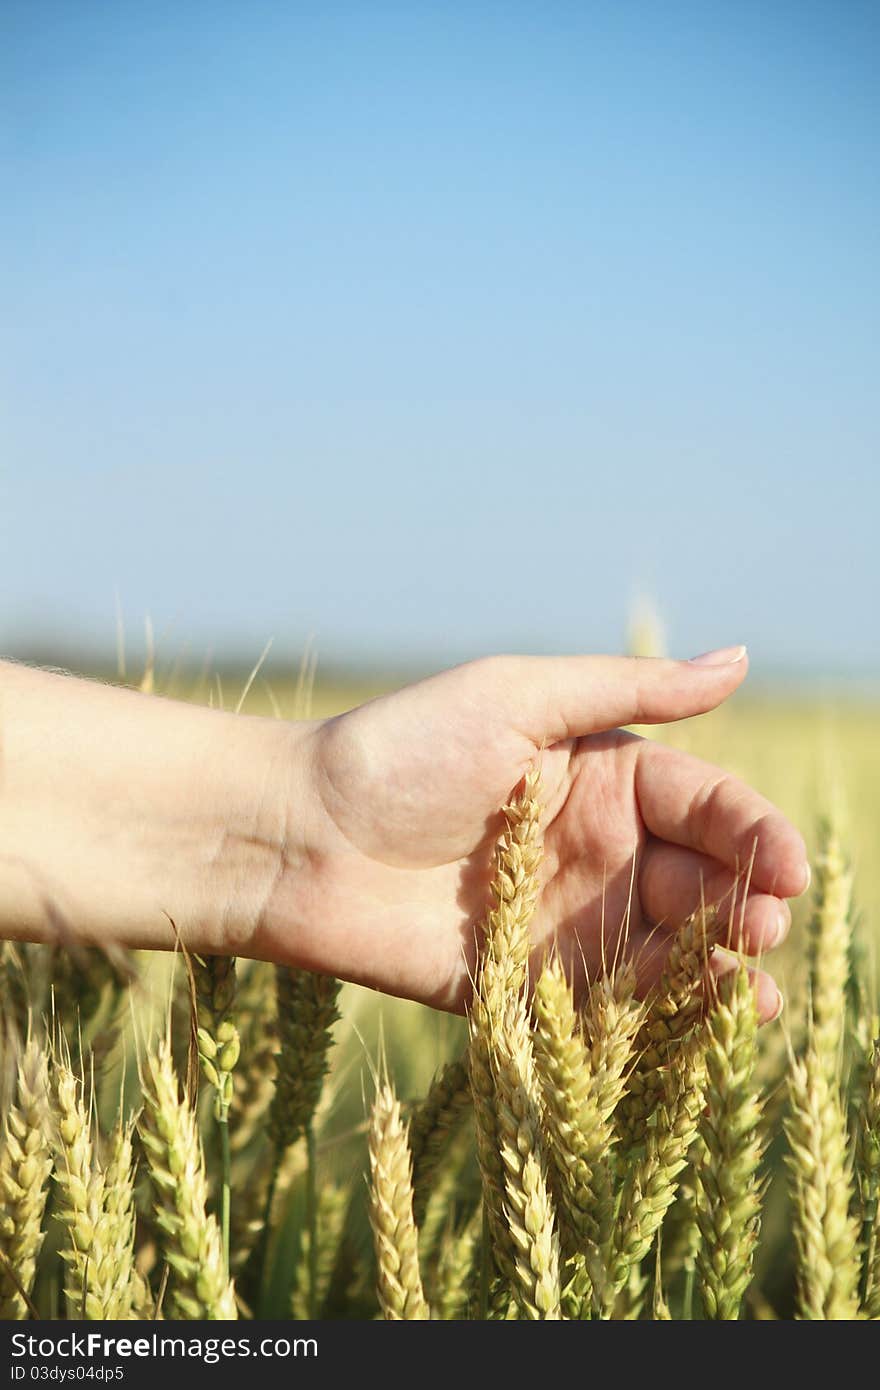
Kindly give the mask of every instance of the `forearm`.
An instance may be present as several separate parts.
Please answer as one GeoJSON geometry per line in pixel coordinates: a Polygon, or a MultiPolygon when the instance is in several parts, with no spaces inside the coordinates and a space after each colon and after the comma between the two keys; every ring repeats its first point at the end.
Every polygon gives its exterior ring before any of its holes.
{"type": "Polygon", "coordinates": [[[291,837],[291,808],[304,799],[304,755],[310,726],[222,713],[0,661],[0,937],[43,941],[69,938],[98,945],[168,948],[175,944],[171,918],[190,949],[246,954],[259,934],[262,917],[280,879],[297,880],[298,860],[307,858],[301,836],[291,837]]]}

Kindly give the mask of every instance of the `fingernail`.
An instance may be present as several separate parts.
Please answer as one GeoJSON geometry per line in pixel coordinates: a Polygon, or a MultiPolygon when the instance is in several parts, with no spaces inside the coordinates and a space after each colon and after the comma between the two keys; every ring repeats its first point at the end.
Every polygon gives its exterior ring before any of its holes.
{"type": "Polygon", "coordinates": [[[783,1011],[784,1007],[784,997],[779,989],[777,987],[777,1001],[775,1010],[767,1022],[772,1022],[779,1018],[783,1011]]]}
{"type": "Polygon", "coordinates": [[[690,659],[690,664],[701,666],[717,666],[733,664],[743,659],[747,650],[745,645],[737,645],[708,652],[697,656],[690,659]]]}
{"type": "Polygon", "coordinates": [[[774,948],[784,940],[790,928],[791,917],[788,908],[782,907],[779,912],[775,923],[767,935],[765,942],[765,948],[769,950],[774,948]]]}
{"type": "Polygon", "coordinates": [[[812,879],[812,873],[810,865],[808,861],[805,867],[805,879],[804,886],[801,892],[804,893],[809,889],[812,879]]]}

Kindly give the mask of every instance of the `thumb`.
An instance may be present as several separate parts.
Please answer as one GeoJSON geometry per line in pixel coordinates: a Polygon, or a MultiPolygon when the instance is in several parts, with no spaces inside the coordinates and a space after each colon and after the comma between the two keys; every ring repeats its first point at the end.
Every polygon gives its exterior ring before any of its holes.
{"type": "Polygon", "coordinates": [[[537,743],[552,742],[615,728],[626,724],[671,722],[706,712],[718,706],[741,684],[749,668],[746,648],[739,645],[706,654],[688,661],[607,656],[527,657],[494,657],[501,688],[499,699],[513,725],[537,743]]]}

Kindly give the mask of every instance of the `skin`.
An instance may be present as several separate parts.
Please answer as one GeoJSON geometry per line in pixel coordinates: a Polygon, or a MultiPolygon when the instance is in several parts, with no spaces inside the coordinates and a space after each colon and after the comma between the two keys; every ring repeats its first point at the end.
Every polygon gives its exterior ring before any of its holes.
{"type": "MultiPolygon", "coordinates": [[[[325,721],[294,723],[234,716],[5,663],[0,673],[0,936],[173,948],[175,927],[193,950],[245,955],[317,969],[448,1010],[465,1008],[476,955],[476,928],[485,910],[501,808],[536,758],[541,764],[545,856],[534,946],[556,938],[578,987],[625,940],[645,989],[661,970],[670,930],[704,898],[730,906],[734,883],[739,889],[731,944],[761,956],[784,937],[791,920],[786,900],[806,890],[809,874],[803,838],[781,813],[740,780],[688,755],[622,731],[620,725],[674,721],[709,711],[735,692],[747,673],[747,657],[740,647],[691,662],[603,657],[495,657],[469,663],[325,721]]],[[[769,974],[754,971],[761,1016],[775,1017],[782,999],[769,974]]]]}

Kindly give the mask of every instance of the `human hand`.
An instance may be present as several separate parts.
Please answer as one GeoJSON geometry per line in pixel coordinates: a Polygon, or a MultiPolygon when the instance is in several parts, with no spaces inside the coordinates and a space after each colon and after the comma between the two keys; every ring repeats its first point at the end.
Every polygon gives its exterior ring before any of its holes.
{"type": "MultiPolygon", "coordinates": [[[[748,897],[736,911],[737,946],[754,956],[779,943],[791,923],[786,899],[804,892],[810,879],[803,839],[779,811],[740,780],[696,758],[621,730],[620,724],[667,722],[709,711],[740,686],[749,666],[744,649],[737,647],[689,662],[600,656],[488,658],[448,671],[312,727],[305,754],[309,768],[306,803],[292,806],[291,843],[302,837],[306,850],[280,875],[256,934],[255,953],[325,970],[445,1009],[461,1009],[468,1002],[477,950],[476,929],[486,910],[500,810],[529,766],[540,760],[545,833],[542,891],[533,931],[536,953],[555,938],[579,985],[613,955],[623,930],[644,990],[659,975],[671,931],[702,901],[724,903],[750,865],[748,897]]],[[[772,977],[755,970],[759,1009],[764,1020],[776,1016],[782,1001],[772,977]]]]}

